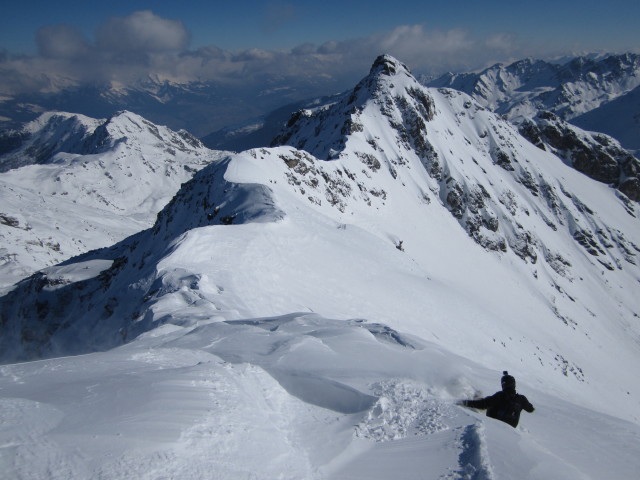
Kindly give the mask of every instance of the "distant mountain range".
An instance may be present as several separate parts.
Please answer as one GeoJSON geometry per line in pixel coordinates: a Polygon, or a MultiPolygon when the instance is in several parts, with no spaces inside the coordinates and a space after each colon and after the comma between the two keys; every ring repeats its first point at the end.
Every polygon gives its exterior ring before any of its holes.
{"type": "MultiPolygon", "coordinates": [[[[352,90],[326,104],[295,113],[270,148],[253,150],[219,160],[193,139],[156,126],[138,116],[126,112],[104,122],[63,115],[49,115],[26,129],[37,132],[26,138],[20,150],[5,155],[6,160],[35,154],[34,160],[44,148],[35,138],[45,135],[48,144],[80,146],[78,153],[56,153],[43,164],[25,166],[3,173],[6,189],[38,185],[4,216],[4,231],[33,232],[27,227],[43,216],[36,205],[55,205],[59,197],[132,218],[136,213],[148,219],[154,210],[147,205],[174,197],[159,213],[153,227],[106,250],[97,251],[74,261],[107,260],[114,263],[108,273],[88,282],[81,297],[74,297],[75,283],[64,287],[75,300],[59,305],[56,298],[37,300],[40,290],[58,277],[54,273],[37,274],[7,296],[4,310],[18,329],[37,329],[40,322],[66,323],[68,314],[77,322],[94,322],[93,309],[117,313],[117,328],[111,332],[108,322],[100,322],[101,339],[113,345],[125,330],[138,333],[175,313],[152,313],[168,304],[165,296],[190,287],[178,279],[204,276],[197,265],[170,268],[174,249],[197,230],[225,233],[228,225],[269,224],[296,217],[298,209],[337,225],[353,225],[367,237],[404,252],[429,271],[430,256],[442,246],[459,259],[438,269],[462,271],[460,247],[491,264],[505,257],[526,280],[543,300],[546,322],[559,321],[573,330],[586,309],[625,317],[630,302],[615,303],[608,296],[612,285],[628,286],[637,276],[639,245],[637,204],[612,187],[592,180],[564,164],[569,163],[550,129],[537,132],[543,144],[535,146],[510,124],[463,93],[449,89],[428,89],[420,85],[401,62],[387,56],[378,58],[369,75],[352,90]],[[580,277],[600,285],[604,271],[608,284],[595,304],[575,280],[580,277]],[[22,302],[53,302],[43,315],[20,314],[22,302]],[[184,286],[157,290],[153,285],[168,282],[184,286]],[[62,134],[51,134],[52,124],[66,124],[62,134]],[[178,189],[178,184],[199,170],[191,181],[178,189]],[[166,274],[156,267],[161,260],[166,274]]],[[[23,345],[25,355],[63,348],[64,329],[23,345]]],[[[94,219],[100,215],[59,211],[49,217],[51,239],[63,219],[94,219]]],[[[548,127],[565,139],[581,138],[548,119],[548,127]]],[[[295,293],[289,291],[286,310],[301,308],[295,293]]],[[[223,287],[243,299],[249,294],[239,285],[223,287]]],[[[567,367],[579,378],[578,360],[567,367]]],[[[319,229],[314,220],[304,229],[319,229]]],[[[220,251],[234,265],[242,256],[230,258],[220,251]]],[[[260,308],[242,315],[260,315],[260,308]]],[[[283,271],[275,263],[268,271],[283,271]]]]}
{"type": "Polygon", "coordinates": [[[539,60],[527,59],[506,65],[498,64],[476,73],[449,73],[429,82],[428,86],[453,88],[469,94],[481,104],[517,123],[535,117],[538,111],[547,111],[584,129],[605,133],[617,139],[626,148],[634,150],[640,149],[640,55],[628,53],[621,55],[612,55],[597,59],[578,57],[562,64],[552,63],[539,60]]]}
{"type": "Polygon", "coordinates": [[[260,89],[240,85],[209,82],[197,82],[177,83],[150,78],[143,82],[126,86],[100,85],[67,85],[53,86],[46,92],[23,93],[14,95],[0,95],[0,129],[18,129],[23,123],[34,120],[40,114],[47,111],[60,111],[73,112],[96,118],[106,118],[121,110],[128,110],[143,116],[157,124],[166,125],[175,130],[185,129],[197,136],[201,137],[225,127],[265,115],[275,109],[317,95],[319,86],[314,83],[294,86],[277,83],[273,85],[268,82],[260,89]]]}
{"type": "MultiPolygon", "coordinates": [[[[184,129],[201,138],[209,148],[240,151],[267,144],[292,112],[318,100],[318,92],[332,93],[332,85],[309,81],[295,87],[273,80],[257,91],[245,87],[203,82],[175,83],[150,78],[133,86],[53,86],[47,92],[0,97],[0,129],[18,128],[25,122],[33,120],[43,111],[61,111],[74,112],[97,118],[109,117],[119,110],[133,111],[158,124],[166,125],[175,130],[184,129]]],[[[640,56],[628,53],[619,55],[574,57],[561,63],[527,59],[508,64],[497,64],[480,72],[468,73],[449,73],[434,79],[424,79],[427,86],[455,88],[472,96],[481,104],[517,123],[526,118],[533,118],[538,111],[549,111],[583,129],[607,134],[615,138],[627,149],[640,150],[640,56]]]]}

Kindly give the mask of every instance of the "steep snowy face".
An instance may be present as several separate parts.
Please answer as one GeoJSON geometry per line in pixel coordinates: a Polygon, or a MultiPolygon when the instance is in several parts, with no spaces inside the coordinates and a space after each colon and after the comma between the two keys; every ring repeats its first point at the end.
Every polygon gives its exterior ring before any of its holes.
{"type": "MultiPolygon", "coordinates": [[[[545,239],[549,232],[577,239],[587,238],[605,258],[599,259],[606,265],[622,265],[635,257],[638,248],[625,240],[618,227],[605,225],[604,220],[582,203],[587,201],[586,191],[572,191],[571,184],[552,170],[558,158],[538,151],[508,123],[480,106],[468,96],[452,90],[431,90],[420,86],[404,66],[387,55],[376,60],[369,75],[349,94],[336,103],[311,111],[301,111],[293,116],[284,132],[276,140],[304,149],[320,158],[339,159],[342,164],[349,165],[363,181],[375,175],[378,186],[386,194],[385,184],[409,186],[426,205],[434,201],[444,206],[473,240],[486,249],[505,253],[510,251],[527,262],[547,261],[557,273],[565,272],[571,262],[550,246],[555,243],[545,239]]],[[[543,131],[556,140],[553,152],[571,159],[570,164],[603,182],[619,185],[635,199],[638,161],[604,136],[598,141],[591,139],[588,147],[576,134],[578,129],[556,123],[543,130],[530,126],[529,140],[535,141],[535,133],[543,131]]],[[[627,209],[630,222],[637,226],[635,206],[622,194],[619,203],[627,209]]],[[[360,186],[361,193],[368,190],[360,186]]]]}
{"type": "MultiPolygon", "coordinates": [[[[291,117],[283,133],[274,140],[273,144],[287,144],[306,151],[320,158],[329,159],[337,158],[346,148],[347,141],[365,130],[365,123],[368,119],[366,136],[372,136],[376,121],[383,120],[379,128],[386,129],[390,126],[392,132],[397,130],[408,139],[409,129],[420,129],[422,125],[433,117],[433,101],[411,74],[406,67],[391,56],[383,55],[376,59],[369,74],[351,91],[335,102],[312,110],[301,110],[291,117]]],[[[371,141],[372,148],[375,144],[373,137],[371,141]]]]}
{"type": "Polygon", "coordinates": [[[165,127],[157,126],[130,112],[120,112],[107,120],[97,120],[82,116],[60,113],[43,114],[39,119],[28,124],[11,138],[15,140],[10,152],[0,156],[0,164],[5,170],[0,177],[0,239],[0,286],[9,285],[38,269],[51,265],[88,250],[109,245],[151,225],[157,213],[171,198],[183,183],[197,171],[221,155],[207,149],[196,139],[186,132],[174,132],[165,127]]]}

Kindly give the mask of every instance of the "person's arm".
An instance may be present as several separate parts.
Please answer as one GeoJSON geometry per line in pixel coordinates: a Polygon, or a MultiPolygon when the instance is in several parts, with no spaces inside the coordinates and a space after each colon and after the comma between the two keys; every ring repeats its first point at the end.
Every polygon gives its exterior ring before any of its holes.
{"type": "Polygon", "coordinates": [[[528,400],[525,396],[521,395],[521,397],[523,409],[529,413],[530,413],[534,412],[535,408],[533,406],[528,400]]]}
{"type": "Polygon", "coordinates": [[[486,409],[490,407],[492,403],[493,396],[489,396],[481,399],[473,400],[464,400],[458,403],[461,405],[467,407],[481,409],[486,409]]]}

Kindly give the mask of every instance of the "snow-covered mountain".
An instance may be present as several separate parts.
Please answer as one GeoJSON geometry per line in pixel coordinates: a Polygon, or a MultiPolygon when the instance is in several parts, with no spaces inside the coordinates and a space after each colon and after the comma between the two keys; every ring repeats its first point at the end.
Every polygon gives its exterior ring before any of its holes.
{"type": "Polygon", "coordinates": [[[603,134],[585,131],[566,122],[549,112],[540,112],[531,120],[524,120],[519,127],[520,133],[541,149],[548,149],[564,160],[568,164],[593,179],[614,186],[632,200],[640,202],[640,161],[624,148],[613,138],[603,134]]]}
{"type": "Polygon", "coordinates": [[[632,90],[599,107],[572,119],[572,123],[584,129],[591,131],[602,131],[619,140],[621,144],[640,153],[640,87],[637,87],[632,90]]]}
{"type": "Polygon", "coordinates": [[[367,76],[351,91],[329,104],[295,113],[272,146],[219,158],[194,175],[159,214],[154,226],[107,248],[90,252],[31,276],[0,298],[0,351],[5,362],[102,351],[86,355],[3,366],[0,382],[8,471],[23,476],[58,471],[66,478],[148,476],[238,478],[628,478],[640,467],[635,446],[640,435],[639,325],[640,233],[637,204],[618,190],[581,174],[545,140],[543,149],[523,137],[517,128],[460,91],[423,88],[402,64],[390,56],[380,56],[367,76]],[[509,368],[536,409],[516,430],[454,405],[454,399],[495,392],[501,370],[509,368]]]}
{"type": "Polygon", "coordinates": [[[447,74],[427,83],[433,87],[450,87],[470,94],[483,106],[507,117],[517,123],[526,118],[532,118],[540,111],[548,111],[584,129],[605,133],[617,138],[627,149],[640,150],[640,119],[637,100],[640,83],[640,56],[632,53],[612,55],[601,58],[577,57],[563,64],[551,63],[539,60],[525,59],[508,65],[498,64],[476,73],[447,74]]]}
{"type": "Polygon", "coordinates": [[[191,178],[194,173],[220,155],[204,147],[197,139],[186,132],[174,132],[165,127],[157,126],[130,112],[123,111],[106,120],[98,120],[75,114],[59,113],[45,113],[19,130],[6,132],[0,138],[0,236],[1,240],[0,286],[10,285],[35,271],[92,249],[108,246],[151,225],[157,213],[171,199],[182,183],[191,178]]]}

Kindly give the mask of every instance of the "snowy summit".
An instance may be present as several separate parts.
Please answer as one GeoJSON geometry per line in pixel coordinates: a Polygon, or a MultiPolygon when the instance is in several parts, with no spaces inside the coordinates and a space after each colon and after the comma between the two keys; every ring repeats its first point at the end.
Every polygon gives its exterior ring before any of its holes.
{"type": "Polygon", "coordinates": [[[376,59],[369,74],[350,91],[328,103],[294,113],[271,146],[214,158],[182,186],[158,215],[153,226],[108,247],[88,252],[23,279],[0,298],[2,373],[0,380],[0,463],[9,478],[213,478],[368,479],[411,478],[538,479],[632,478],[640,466],[636,450],[640,433],[640,330],[637,292],[640,279],[640,223],[637,203],[615,186],[588,177],[555,150],[534,145],[511,124],[459,91],[423,87],[402,63],[387,54],[376,59]],[[536,407],[514,428],[456,402],[496,393],[503,369],[515,376],[518,390],[536,407]]]}

